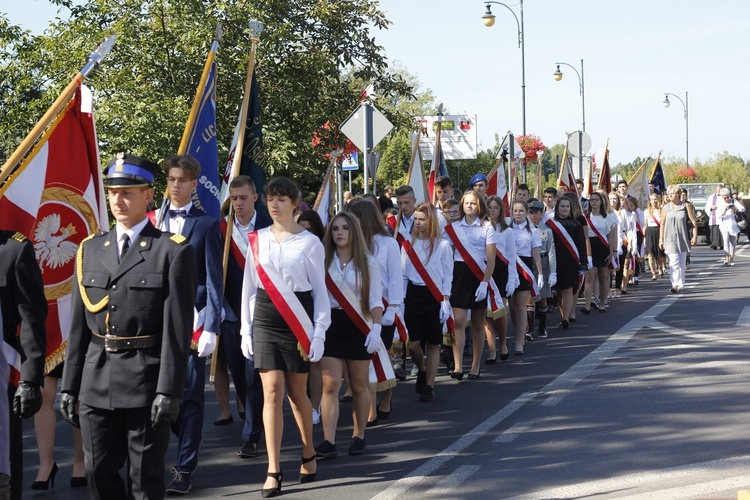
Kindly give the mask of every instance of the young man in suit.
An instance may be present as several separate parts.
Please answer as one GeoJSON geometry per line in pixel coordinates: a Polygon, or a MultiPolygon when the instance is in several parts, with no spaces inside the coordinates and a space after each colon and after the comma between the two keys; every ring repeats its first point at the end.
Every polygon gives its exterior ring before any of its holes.
{"type": "Polygon", "coordinates": [[[197,466],[199,449],[202,440],[204,417],[205,358],[214,352],[216,345],[216,336],[220,331],[223,298],[222,251],[219,220],[208,215],[193,204],[192,194],[197,185],[201,167],[192,155],[168,156],[163,163],[163,170],[167,177],[169,208],[164,214],[159,229],[183,236],[194,249],[198,284],[195,296],[195,317],[193,321],[193,334],[180,416],[172,425],[172,432],[178,436],[178,453],[176,462],[172,470],[173,478],[165,491],[172,494],[185,494],[191,490],[191,475],[197,466]]]}
{"type": "Polygon", "coordinates": [[[20,356],[21,361],[20,380],[12,381],[7,386],[9,417],[9,440],[2,444],[9,445],[12,499],[22,498],[22,483],[23,473],[22,418],[29,418],[39,411],[42,401],[41,388],[44,378],[44,366],[46,351],[46,336],[45,321],[47,314],[47,305],[41,273],[32,243],[23,234],[0,230],[0,306],[4,349],[12,349],[16,352],[7,351],[7,356],[20,356]]]}
{"type": "Polygon", "coordinates": [[[164,461],[169,441],[169,424],[178,417],[185,381],[192,326],[192,314],[197,283],[194,250],[183,237],[160,232],[147,218],[147,208],[153,199],[152,185],[158,165],[142,158],[120,153],[108,166],[106,182],[111,212],[117,222],[113,230],[90,236],[80,244],[76,262],[77,283],[73,285],[70,332],[62,380],[61,412],[67,421],[81,429],[90,497],[96,499],[159,498],[164,497],[164,461]],[[128,482],[123,481],[118,472],[128,462],[128,482]],[[80,416],[76,407],[80,401],[80,416]]]}

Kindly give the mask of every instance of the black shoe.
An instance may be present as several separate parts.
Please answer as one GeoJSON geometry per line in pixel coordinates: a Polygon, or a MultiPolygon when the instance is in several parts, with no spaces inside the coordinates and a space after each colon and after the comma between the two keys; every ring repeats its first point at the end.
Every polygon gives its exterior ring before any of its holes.
{"type": "Polygon", "coordinates": [[[353,399],[351,395],[343,395],[339,397],[339,402],[342,403],[348,403],[352,402],[353,399]]]}
{"type": "Polygon", "coordinates": [[[237,455],[241,458],[255,458],[258,454],[258,447],[257,443],[245,442],[242,446],[240,450],[237,451],[237,455]]]}
{"type": "MultiPolygon", "coordinates": [[[[309,483],[315,481],[316,477],[316,473],[300,473],[299,479],[299,483],[302,484],[309,483]]],[[[306,458],[302,457],[301,462],[303,465],[316,460],[317,456],[313,455],[312,457],[306,458]]]]}
{"type": "Polygon", "coordinates": [[[548,338],[548,333],[545,328],[545,330],[539,332],[538,334],[538,338],[544,339],[548,338]]]}
{"type": "MultiPolygon", "coordinates": [[[[498,357],[490,358],[489,357],[485,360],[485,364],[490,365],[495,364],[498,357]]],[[[495,355],[497,356],[497,354],[495,355]]]]}
{"type": "Polygon", "coordinates": [[[320,445],[315,448],[316,456],[320,458],[337,458],[337,449],[335,444],[333,444],[326,440],[324,440],[320,445]]]}
{"type": "Polygon", "coordinates": [[[269,472],[266,477],[271,477],[277,481],[277,486],[272,488],[265,488],[261,489],[261,494],[263,498],[268,498],[277,496],[281,493],[281,489],[283,476],[283,472],[269,472]]]}
{"type": "Polygon", "coordinates": [[[70,480],[70,487],[73,488],[81,487],[85,486],[89,483],[88,482],[86,477],[80,477],[72,476],[70,480]]]}
{"type": "Polygon", "coordinates": [[[468,380],[476,380],[480,378],[481,370],[480,368],[480,370],[476,375],[471,373],[468,374],[468,380]]]}
{"type": "Polygon", "coordinates": [[[529,342],[535,341],[532,333],[526,333],[525,336],[525,340],[529,342]]]}
{"type": "Polygon", "coordinates": [[[417,374],[417,378],[415,386],[415,389],[418,394],[422,393],[426,385],[426,375],[427,375],[426,371],[419,371],[417,374]]]}
{"type": "MultiPolygon", "coordinates": [[[[387,411],[380,410],[379,408],[379,404],[376,408],[377,418],[380,419],[388,419],[391,413],[392,409],[387,411]]],[[[382,405],[382,400],[381,403],[382,405]]]]}
{"type": "Polygon", "coordinates": [[[675,293],[677,293],[677,289],[673,287],[671,289],[670,287],[670,292],[674,294],[675,293]]]}
{"type": "Polygon", "coordinates": [[[427,385],[423,391],[420,396],[420,401],[423,402],[431,402],[435,400],[434,390],[432,386],[427,385]]]}
{"type": "Polygon", "coordinates": [[[223,426],[228,425],[233,423],[233,418],[231,414],[228,418],[220,418],[214,421],[214,425],[217,426],[223,426]]]}
{"type": "Polygon", "coordinates": [[[569,322],[572,323],[572,322],[576,322],[578,320],[574,317],[570,317],[572,318],[569,318],[569,322]]]}
{"type": "Polygon", "coordinates": [[[169,484],[166,489],[166,493],[173,494],[187,494],[191,489],[190,476],[190,472],[184,472],[178,471],[173,467],[171,470],[173,476],[172,480],[169,484]]]}
{"type": "Polygon", "coordinates": [[[462,380],[464,375],[463,372],[455,372],[455,371],[450,373],[450,377],[459,381],[461,381],[462,380]]]}
{"type": "Polygon", "coordinates": [[[563,329],[567,329],[569,327],[569,323],[567,320],[563,319],[557,326],[563,329]]]}
{"type": "Polygon", "coordinates": [[[377,418],[376,418],[372,421],[368,421],[366,424],[366,428],[370,428],[378,426],[380,424],[380,420],[377,418]]]}
{"type": "Polygon", "coordinates": [[[353,437],[350,445],[348,451],[348,455],[360,455],[364,454],[366,447],[366,443],[365,439],[362,439],[358,437],[353,437]]]}
{"type": "Polygon", "coordinates": [[[246,418],[246,413],[244,412],[239,412],[238,411],[240,420],[244,422],[246,418]]]}
{"type": "Polygon", "coordinates": [[[54,480],[56,475],[58,471],[58,467],[55,461],[51,470],[49,474],[47,479],[43,481],[36,481],[32,483],[31,488],[33,490],[49,490],[50,488],[54,488],[54,480]]]}
{"type": "Polygon", "coordinates": [[[591,312],[591,310],[586,308],[582,308],[580,312],[586,315],[589,315],[591,312]]]}

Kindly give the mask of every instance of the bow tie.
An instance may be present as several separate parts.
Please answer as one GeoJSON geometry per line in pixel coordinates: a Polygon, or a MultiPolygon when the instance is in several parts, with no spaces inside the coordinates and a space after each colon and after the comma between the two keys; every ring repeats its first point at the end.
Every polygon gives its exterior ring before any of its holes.
{"type": "Polygon", "coordinates": [[[187,211],[185,210],[171,210],[170,208],[169,212],[170,218],[180,217],[184,217],[183,218],[187,216],[187,211]]]}

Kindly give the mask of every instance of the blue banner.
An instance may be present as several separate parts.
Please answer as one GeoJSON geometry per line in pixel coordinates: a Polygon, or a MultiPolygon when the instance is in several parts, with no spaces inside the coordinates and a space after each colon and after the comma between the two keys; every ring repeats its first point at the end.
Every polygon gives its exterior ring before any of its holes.
{"type": "Polygon", "coordinates": [[[654,192],[660,195],[666,193],[667,188],[664,174],[662,166],[660,159],[658,159],[653,171],[651,182],[654,186],[654,192]]]}
{"type": "Polygon", "coordinates": [[[185,153],[190,155],[197,159],[201,167],[201,172],[196,190],[193,194],[193,201],[196,206],[215,218],[220,218],[220,203],[219,198],[220,190],[217,143],[216,124],[216,63],[212,63],[206,83],[200,98],[200,102],[190,135],[185,153]]]}
{"type": "Polygon", "coordinates": [[[266,206],[262,200],[266,180],[265,167],[267,156],[264,149],[262,131],[259,83],[255,70],[252,77],[251,92],[247,114],[245,134],[240,169],[239,173],[250,176],[259,195],[254,208],[262,214],[268,215],[266,206]]]}

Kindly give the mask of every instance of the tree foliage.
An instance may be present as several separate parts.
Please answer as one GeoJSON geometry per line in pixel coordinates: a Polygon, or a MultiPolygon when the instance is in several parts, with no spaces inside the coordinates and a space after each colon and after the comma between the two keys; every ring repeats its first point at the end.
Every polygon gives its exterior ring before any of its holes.
{"type": "MultiPolygon", "coordinates": [[[[226,158],[243,93],[250,44],[249,19],[259,19],[265,26],[257,52],[257,77],[260,84],[264,139],[267,150],[269,175],[291,175],[307,193],[318,191],[327,162],[323,156],[331,151],[312,148],[312,135],[326,122],[341,122],[355,107],[364,83],[374,82],[379,94],[394,101],[412,98],[412,85],[389,68],[382,48],[375,43],[371,30],[387,28],[389,22],[373,0],[262,0],[254,3],[229,0],[90,0],[78,7],[65,0],[52,1],[71,10],[70,19],[54,21],[44,34],[32,37],[0,17],[0,106],[3,116],[0,122],[0,156],[7,157],[85,61],[87,55],[111,33],[118,36],[114,50],[88,80],[95,97],[95,113],[102,157],[107,158],[122,150],[157,160],[176,152],[218,20],[223,24],[224,34],[218,53],[217,127],[220,158],[226,158]]],[[[395,108],[383,111],[394,124],[402,126],[412,120],[395,108]]]]}

